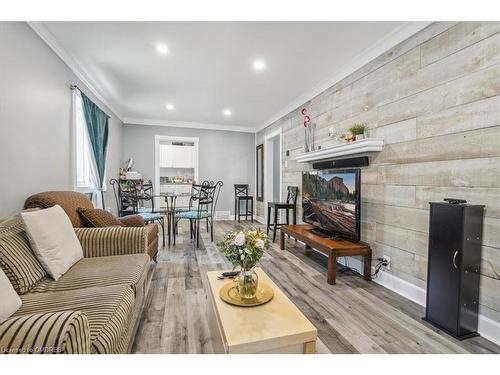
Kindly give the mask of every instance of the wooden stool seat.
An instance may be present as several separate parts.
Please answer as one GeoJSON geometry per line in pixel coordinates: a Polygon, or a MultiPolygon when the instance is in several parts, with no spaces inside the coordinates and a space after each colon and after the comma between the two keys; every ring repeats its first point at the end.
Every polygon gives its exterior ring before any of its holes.
{"type": "Polygon", "coordinates": [[[286,208],[290,209],[294,209],[296,205],[292,204],[277,202],[268,202],[268,207],[274,208],[277,209],[286,209],[286,208]]]}

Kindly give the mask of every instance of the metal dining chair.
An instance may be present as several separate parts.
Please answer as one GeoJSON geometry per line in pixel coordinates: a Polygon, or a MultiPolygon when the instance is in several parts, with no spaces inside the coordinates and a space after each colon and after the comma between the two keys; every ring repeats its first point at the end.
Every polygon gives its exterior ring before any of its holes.
{"type": "Polygon", "coordinates": [[[213,242],[214,237],[213,230],[213,224],[216,206],[218,201],[220,191],[223,185],[223,184],[220,180],[216,183],[205,181],[200,185],[194,185],[193,188],[197,193],[192,198],[192,202],[196,203],[196,207],[191,207],[191,210],[187,211],[183,211],[175,213],[175,226],[177,227],[180,220],[187,219],[190,221],[190,237],[193,241],[194,247],[199,248],[200,226],[200,220],[207,220],[207,231],[210,230],[211,234],[211,241],[213,242]]]}
{"type": "Polygon", "coordinates": [[[130,186],[132,194],[132,201],[134,214],[136,214],[142,217],[146,223],[159,223],[162,229],[163,246],[165,246],[165,218],[166,210],[155,209],[153,193],[154,190],[151,181],[145,183],[138,181],[130,181],[130,186]],[[143,202],[151,202],[151,207],[145,207],[143,202]]]}

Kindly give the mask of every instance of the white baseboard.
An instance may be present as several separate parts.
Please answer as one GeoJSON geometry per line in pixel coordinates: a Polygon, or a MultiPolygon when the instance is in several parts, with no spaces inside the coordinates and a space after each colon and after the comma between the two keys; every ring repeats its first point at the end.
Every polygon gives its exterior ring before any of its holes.
{"type": "Polygon", "coordinates": [[[265,219],[265,218],[258,216],[256,216],[254,217],[255,221],[256,221],[262,224],[266,224],[265,219]]]}
{"type": "MultiPolygon", "coordinates": [[[[235,214],[230,211],[216,211],[214,220],[215,219],[216,221],[223,220],[234,220],[234,215],[235,214]]],[[[256,221],[261,224],[266,224],[265,219],[265,218],[258,216],[254,216],[254,221],[256,221]]]]}
{"type": "MultiPolygon", "coordinates": [[[[382,270],[378,273],[378,277],[373,279],[372,281],[385,287],[420,305],[425,307],[426,303],[426,290],[398,277],[382,270]]],[[[493,320],[483,315],[479,314],[478,320],[478,331],[481,336],[488,340],[500,346],[500,323],[493,320]]],[[[363,264],[361,260],[353,257],[348,257],[348,266],[363,274],[363,264]]],[[[344,258],[339,258],[337,262],[346,266],[344,258]]]]}
{"type": "Polygon", "coordinates": [[[500,323],[493,320],[483,315],[479,314],[478,331],[482,337],[488,340],[493,342],[498,345],[500,345],[500,323]]]}
{"type": "Polygon", "coordinates": [[[230,220],[231,218],[231,213],[228,209],[228,211],[216,211],[214,216],[214,220],[218,221],[219,220],[230,220]]]}

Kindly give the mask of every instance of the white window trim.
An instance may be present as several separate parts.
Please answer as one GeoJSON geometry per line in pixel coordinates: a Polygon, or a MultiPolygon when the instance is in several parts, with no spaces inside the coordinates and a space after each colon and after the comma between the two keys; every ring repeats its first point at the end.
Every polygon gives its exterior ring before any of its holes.
{"type": "Polygon", "coordinates": [[[78,148],[77,139],[77,109],[76,102],[80,95],[80,92],[76,89],[72,89],[72,127],[73,149],[73,190],[83,193],[92,193],[96,191],[95,187],[92,183],[86,184],[78,184],[78,157],[77,152],[78,148]]]}

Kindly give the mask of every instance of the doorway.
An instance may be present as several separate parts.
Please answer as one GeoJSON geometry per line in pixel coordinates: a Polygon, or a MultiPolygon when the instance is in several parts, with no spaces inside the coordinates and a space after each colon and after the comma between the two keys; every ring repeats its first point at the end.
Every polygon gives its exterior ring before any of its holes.
{"type": "MultiPolygon", "coordinates": [[[[193,183],[199,183],[198,179],[199,173],[199,137],[187,137],[155,135],[154,139],[155,143],[155,152],[154,167],[155,171],[154,180],[154,193],[157,195],[161,193],[191,193],[193,183]]],[[[176,203],[180,206],[187,206],[190,200],[186,197],[179,197],[176,203]]],[[[166,204],[165,200],[155,197],[155,207],[165,208],[166,204]]]]}
{"type": "Polygon", "coordinates": [[[281,181],[282,179],[282,133],[281,129],[279,129],[265,136],[264,147],[264,218],[267,223],[267,203],[281,201],[282,191],[281,181]]]}

